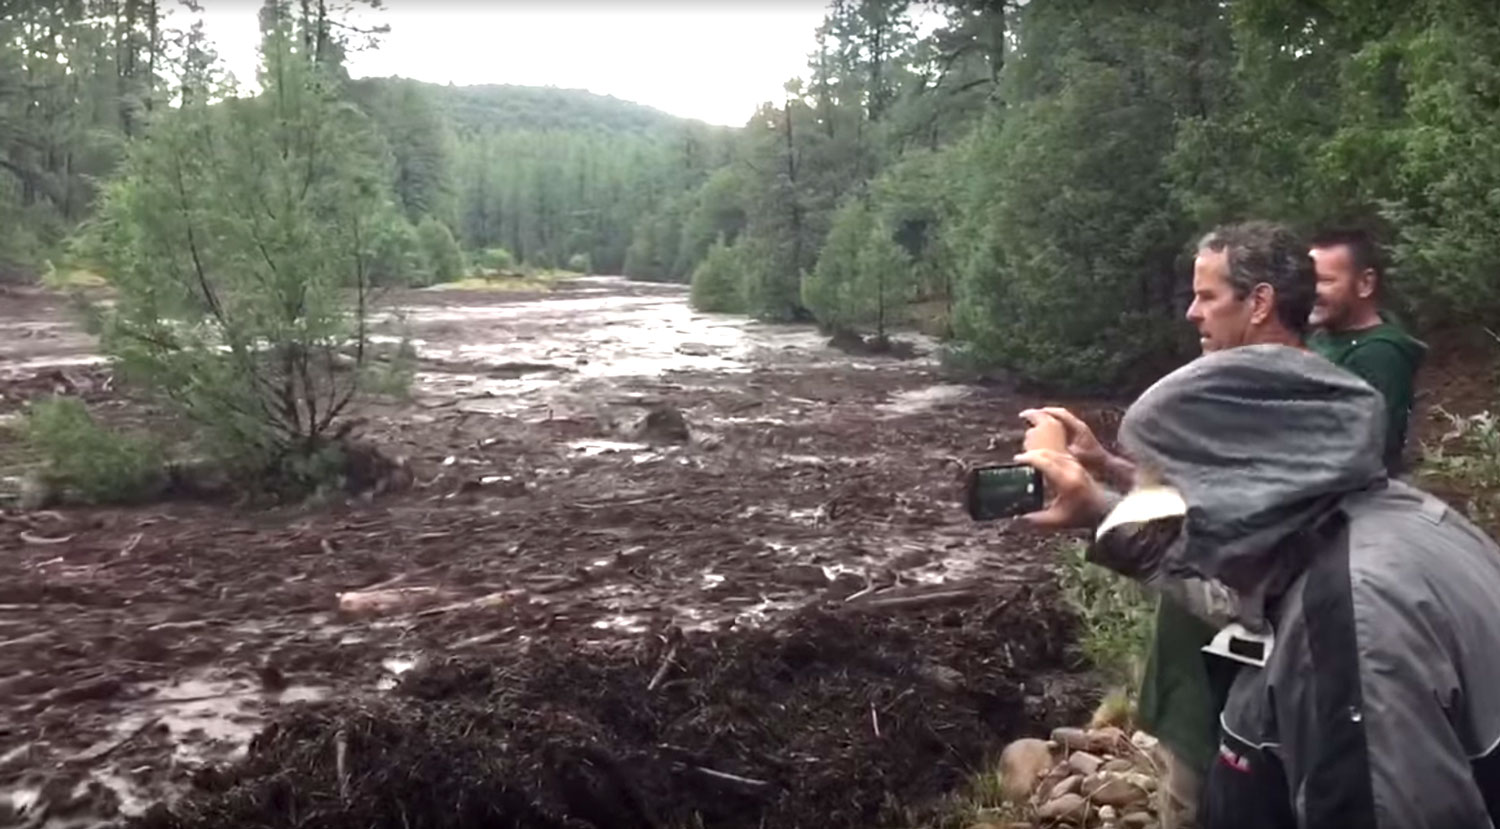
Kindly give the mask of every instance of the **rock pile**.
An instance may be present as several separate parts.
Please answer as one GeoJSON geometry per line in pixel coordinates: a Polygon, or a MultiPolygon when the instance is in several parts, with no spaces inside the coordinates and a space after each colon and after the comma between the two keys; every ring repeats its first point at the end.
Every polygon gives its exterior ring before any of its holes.
{"type": "Polygon", "coordinates": [[[1003,794],[1008,802],[1024,810],[1033,822],[1014,824],[1018,827],[1043,826],[1071,826],[1102,829],[1153,829],[1160,824],[1156,812],[1159,765],[1156,759],[1156,740],[1140,731],[1130,736],[1116,726],[1093,729],[1060,728],[1053,731],[1050,740],[1021,739],[1006,746],[1000,761],[1003,794]]]}

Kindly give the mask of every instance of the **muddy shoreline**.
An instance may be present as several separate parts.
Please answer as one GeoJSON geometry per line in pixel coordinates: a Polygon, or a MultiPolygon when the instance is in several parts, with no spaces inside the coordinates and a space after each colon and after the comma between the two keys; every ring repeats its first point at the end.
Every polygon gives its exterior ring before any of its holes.
{"type": "MultiPolygon", "coordinates": [[[[417,484],[408,491],[336,504],[252,511],[227,504],[181,502],[0,516],[0,803],[15,821],[60,825],[139,814],[156,799],[177,797],[205,770],[245,757],[250,737],[270,720],[307,707],[393,704],[400,681],[456,660],[490,666],[515,660],[516,649],[549,654],[629,653],[633,683],[672,630],[705,648],[735,651],[742,639],[782,629],[808,607],[840,610],[849,598],[960,594],[953,607],[892,606],[864,621],[897,637],[919,630],[944,649],[944,614],[962,632],[982,608],[1048,582],[1051,540],[1008,526],[974,527],[956,504],[961,464],[1009,457],[1020,432],[1014,413],[1035,401],[948,379],[929,352],[910,360],[852,356],[828,347],[815,330],[692,313],[681,288],[594,277],[535,296],[426,291],[396,296],[421,359],[412,401],[374,404],[362,411],[364,437],[409,461],[417,484]],[[653,406],[681,410],[691,432],[685,443],[632,440],[627,427],[653,406]],[[340,611],[339,594],[373,588],[408,590],[411,605],[360,615],[340,611]]],[[[151,418],[88,357],[59,297],[38,297],[0,310],[0,417],[53,390],[78,394],[106,418],[151,418]]],[[[1055,655],[1004,677],[1021,690],[1017,730],[1055,708],[1040,677],[1076,668],[1059,640],[1055,655]]],[[[1045,621],[1061,615],[1054,602],[1027,605],[1045,621]]],[[[26,460],[0,445],[7,476],[26,460]]]]}

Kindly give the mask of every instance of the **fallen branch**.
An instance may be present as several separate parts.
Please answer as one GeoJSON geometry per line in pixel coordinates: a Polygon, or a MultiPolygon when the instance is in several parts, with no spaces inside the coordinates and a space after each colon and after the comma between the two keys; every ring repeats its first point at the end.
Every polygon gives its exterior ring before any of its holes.
{"type": "Polygon", "coordinates": [[[151,717],[144,721],[141,725],[119,739],[112,743],[101,747],[86,749],[67,758],[66,762],[73,763],[94,763],[105,759],[124,746],[132,742],[160,722],[160,717],[151,717]]]}
{"type": "Polygon", "coordinates": [[[871,610],[906,610],[977,602],[981,595],[973,589],[960,589],[914,595],[884,597],[865,600],[854,603],[850,607],[871,610]]]}
{"type": "Polygon", "coordinates": [[[675,499],[679,496],[675,492],[662,495],[628,500],[622,500],[599,502],[575,502],[572,506],[583,509],[600,509],[614,507],[621,507],[636,506],[675,499]]]}
{"type": "Polygon", "coordinates": [[[761,788],[769,786],[770,782],[740,776],[700,766],[694,766],[695,770],[707,776],[753,788],[761,788]]]}
{"type": "Polygon", "coordinates": [[[350,799],[350,784],[347,765],[347,734],[342,728],[335,735],[335,751],[336,771],[339,783],[341,801],[347,805],[350,799]]]}
{"type": "Polygon", "coordinates": [[[75,534],[57,537],[45,537],[36,535],[28,531],[22,531],[19,535],[22,541],[30,544],[43,545],[53,545],[66,543],[72,540],[75,536],[75,534]]]}
{"type": "Polygon", "coordinates": [[[0,640],[0,648],[4,648],[27,643],[46,640],[49,636],[49,631],[39,631],[27,635],[5,640],[0,640]]]}
{"type": "Polygon", "coordinates": [[[670,667],[674,662],[678,649],[674,644],[667,652],[664,657],[661,664],[648,684],[647,691],[654,691],[664,678],[670,667]]]}
{"type": "Polygon", "coordinates": [[[482,609],[501,606],[507,604],[520,595],[524,595],[526,591],[520,590],[509,590],[487,594],[477,598],[453,603],[420,611],[414,615],[418,618],[423,618],[461,610],[476,609],[482,609]]]}

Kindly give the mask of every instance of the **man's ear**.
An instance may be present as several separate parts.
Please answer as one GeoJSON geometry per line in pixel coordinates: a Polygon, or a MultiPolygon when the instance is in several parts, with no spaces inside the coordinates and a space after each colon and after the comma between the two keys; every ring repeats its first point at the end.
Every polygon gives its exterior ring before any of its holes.
{"type": "Polygon", "coordinates": [[[1273,319],[1275,315],[1276,295],[1274,287],[1267,283],[1259,283],[1252,290],[1248,298],[1251,304],[1250,321],[1252,325],[1262,325],[1273,319]]]}
{"type": "Polygon", "coordinates": [[[1367,268],[1356,276],[1355,287],[1356,295],[1361,299],[1369,299],[1375,296],[1378,289],[1378,275],[1373,268],[1367,268]]]}

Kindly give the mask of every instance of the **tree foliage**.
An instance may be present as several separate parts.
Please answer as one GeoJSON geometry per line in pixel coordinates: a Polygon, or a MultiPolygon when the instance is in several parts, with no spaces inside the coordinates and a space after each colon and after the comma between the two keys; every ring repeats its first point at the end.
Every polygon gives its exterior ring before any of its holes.
{"type": "Polygon", "coordinates": [[[368,369],[368,331],[376,255],[387,242],[379,218],[403,221],[394,209],[388,151],[366,115],[336,95],[337,83],[302,45],[286,17],[269,16],[263,50],[263,95],[210,102],[213,90],[201,89],[173,113],[153,120],[148,136],[132,145],[120,175],[105,189],[91,252],[118,289],[115,301],[105,312],[104,346],[127,373],[144,381],[200,428],[212,451],[245,471],[295,479],[309,472],[308,463],[336,451],[344,417],[368,369]]]}
{"type": "Polygon", "coordinates": [[[693,307],[699,311],[725,313],[742,313],[745,309],[743,286],[746,281],[746,269],[750,264],[747,254],[752,253],[749,246],[738,243],[728,243],[722,238],[712,244],[692,275],[690,299],[693,307]]]}
{"type": "Polygon", "coordinates": [[[424,258],[425,272],[431,283],[449,282],[459,279],[464,274],[464,260],[462,252],[452,233],[446,225],[431,216],[425,216],[416,227],[416,237],[424,258]]]}
{"type": "MultiPolygon", "coordinates": [[[[529,267],[587,262],[590,271],[712,285],[707,302],[771,320],[817,319],[826,326],[881,332],[920,313],[947,315],[930,329],[952,335],[954,350],[1047,384],[1101,389],[1137,386],[1189,353],[1181,321],[1193,237],[1218,223],[1261,216],[1310,228],[1329,223],[1367,225],[1388,242],[1395,293],[1423,325],[1458,325],[1500,317],[1500,233],[1492,221],[1500,185],[1495,111],[1500,107],[1500,7],[1478,0],[1161,2],[1123,0],[942,0],[942,20],[922,33],[907,0],[834,0],[828,6],[805,71],[737,129],[713,127],[585,92],[504,86],[444,87],[397,79],[347,80],[338,4],[268,0],[268,14],[291,21],[290,36],[326,80],[324,93],[367,114],[376,136],[369,150],[393,198],[366,216],[370,279],[382,285],[423,284],[453,274],[455,258],[441,227],[484,268],[499,248],[529,267]]],[[[153,120],[171,120],[217,72],[200,27],[169,31],[153,0],[68,0],[54,5],[0,3],[0,278],[41,264],[94,208],[98,190],[133,143],[155,141],[153,120]]]]}

